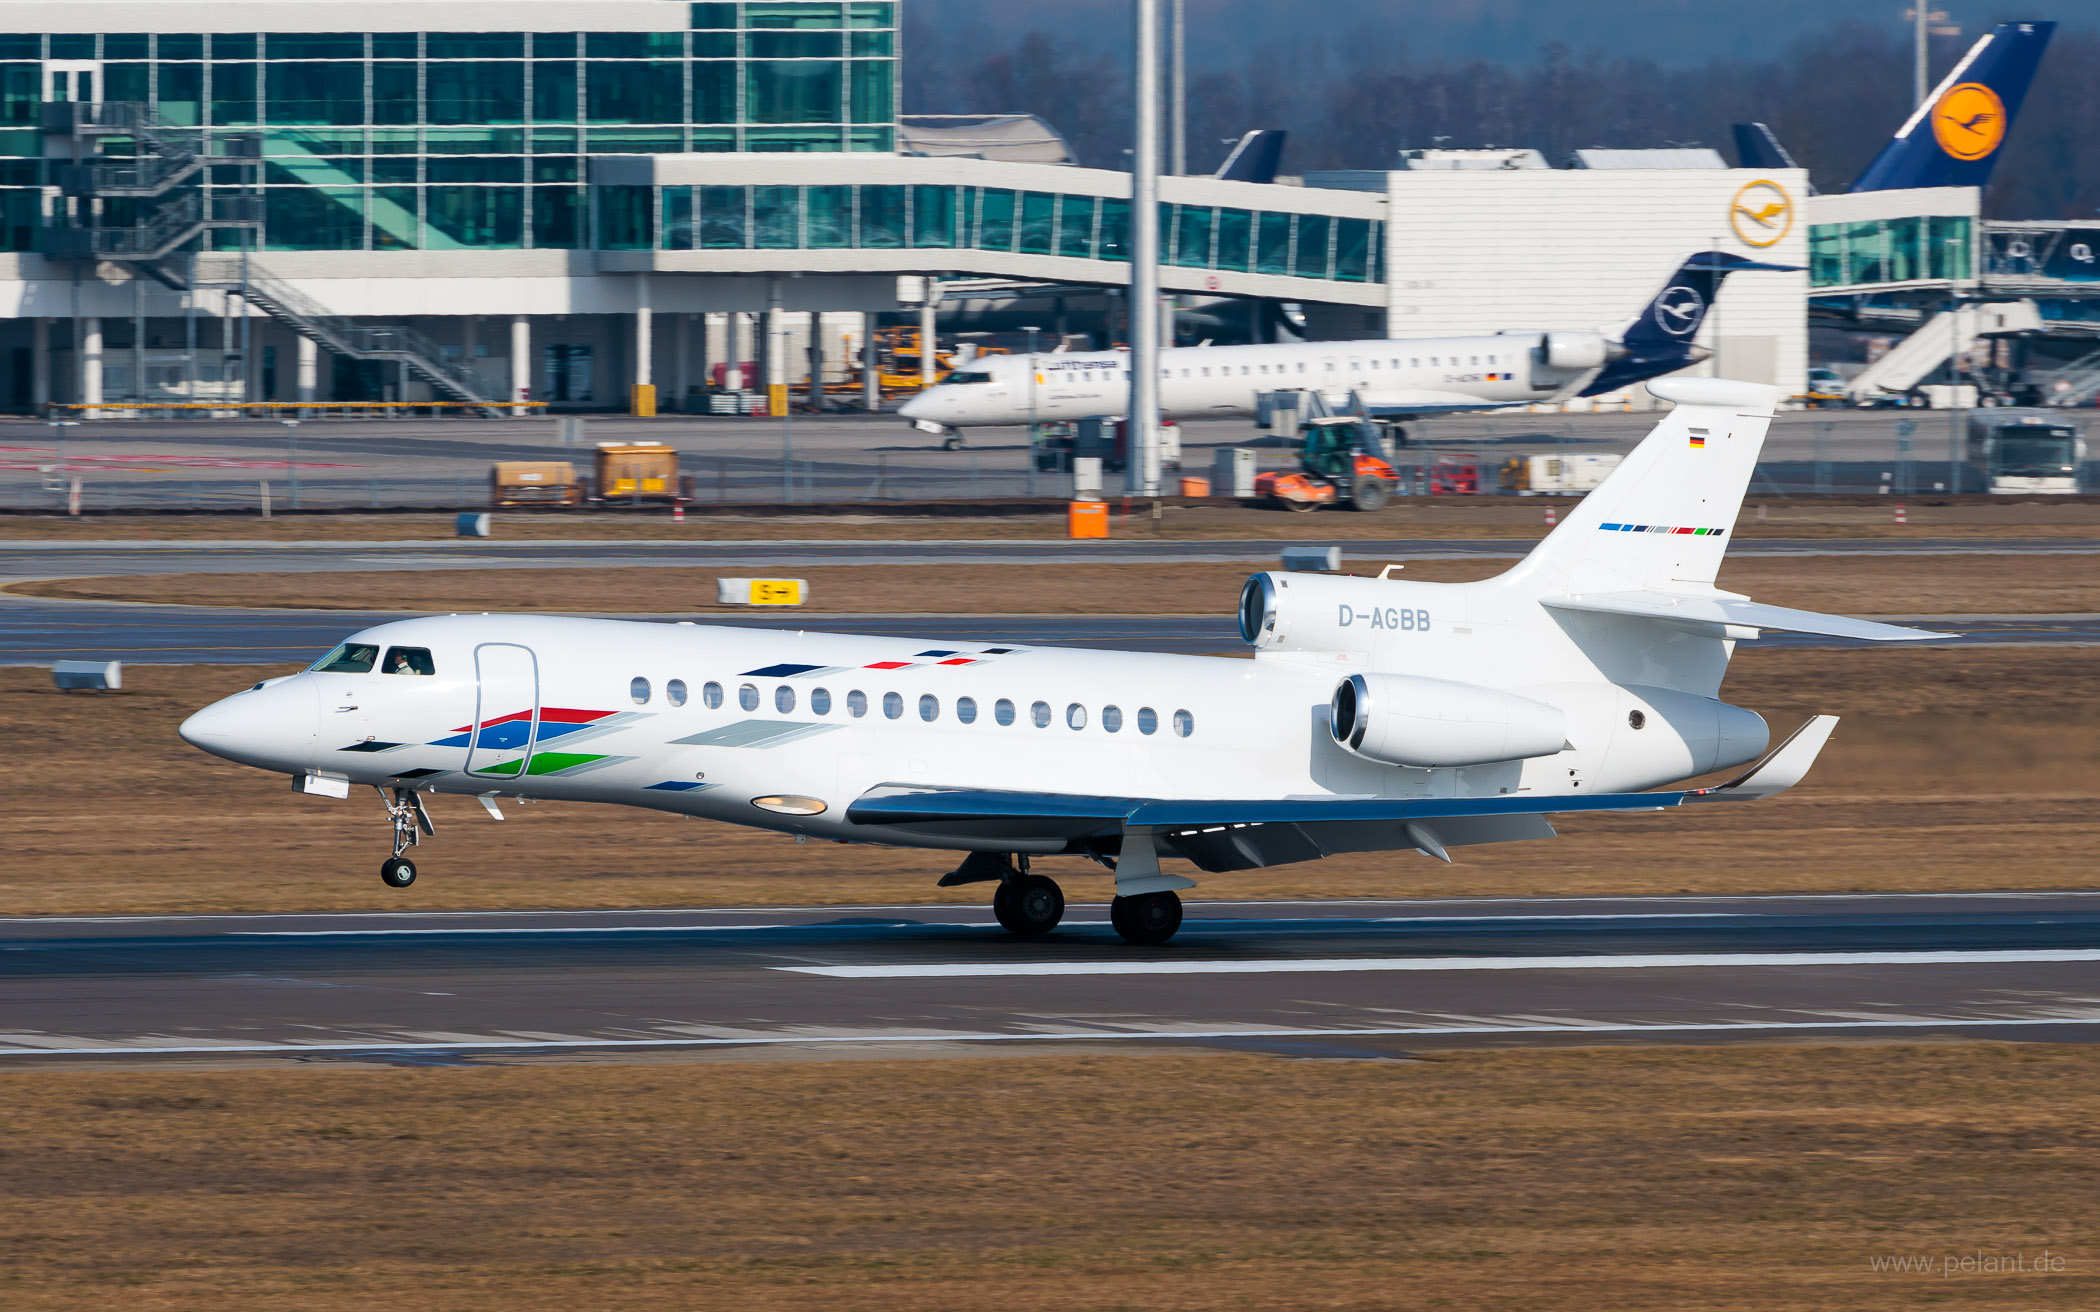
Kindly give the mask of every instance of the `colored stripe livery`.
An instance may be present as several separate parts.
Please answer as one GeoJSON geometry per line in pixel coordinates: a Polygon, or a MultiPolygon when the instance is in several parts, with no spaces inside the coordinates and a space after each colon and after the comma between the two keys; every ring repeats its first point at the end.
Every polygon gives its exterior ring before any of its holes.
{"type": "Polygon", "coordinates": [[[1702,528],[1671,526],[1604,523],[1599,526],[1601,531],[1703,536],[1722,536],[1726,531],[1719,528],[1702,528]]]}

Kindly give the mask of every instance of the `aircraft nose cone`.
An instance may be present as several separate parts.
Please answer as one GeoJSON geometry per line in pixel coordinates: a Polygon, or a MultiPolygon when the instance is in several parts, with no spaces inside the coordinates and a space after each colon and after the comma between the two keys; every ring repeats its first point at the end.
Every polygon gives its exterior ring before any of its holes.
{"type": "Polygon", "coordinates": [[[923,393],[913,397],[902,405],[898,412],[900,416],[909,419],[924,418],[930,408],[928,404],[929,396],[923,393]]]}
{"type": "Polygon", "coordinates": [[[320,706],[317,691],[310,679],[296,677],[236,694],[194,713],[177,728],[180,738],[205,752],[244,764],[271,769],[302,768],[310,758],[318,727],[320,706]]]}

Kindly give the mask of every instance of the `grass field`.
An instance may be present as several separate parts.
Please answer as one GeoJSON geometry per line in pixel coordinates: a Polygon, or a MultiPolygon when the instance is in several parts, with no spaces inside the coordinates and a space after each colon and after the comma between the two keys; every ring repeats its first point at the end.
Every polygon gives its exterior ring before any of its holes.
{"type": "MultiPolygon", "coordinates": [[[[203,574],[48,580],[13,585],[16,595],[205,605],[452,612],[549,611],[679,614],[742,609],[715,605],[716,577],[766,571],[653,567],[644,568],[435,570],[362,573],[203,574]]],[[[806,611],[863,613],[1232,614],[1243,582],[1259,563],[1182,564],[845,566],[772,571],[804,578],[811,585],[806,611]]],[[[2057,555],[1910,557],[1830,554],[1812,557],[1737,557],[1726,562],[1719,584],[1765,603],[1855,614],[2100,613],[2100,570],[2091,556],[2057,555]]],[[[1510,562],[1457,559],[1410,562],[1405,580],[1444,582],[1484,578],[1508,568],[1510,562]]],[[[1353,573],[1373,575],[1384,562],[1368,557],[1344,562],[1353,573]]]]}
{"type": "MultiPolygon", "coordinates": [[[[439,834],[417,852],[424,876],[409,891],[386,890],[375,875],[387,837],[380,803],[366,790],[342,801],[293,795],[282,778],[220,761],[181,744],[174,727],[192,710],[274,671],[253,667],[130,667],[122,695],[59,695],[40,669],[0,669],[0,718],[25,747],[0,759],[13,861],[0,865],[0,906],[15,914],[138,911],[809,904],[957,900],[933,884],[954,862],[938,852],[822,844],[625,808],[556,803],[508,807],[500,825],[464,798],[433,799],[439,834]]],[[[2091,888],[2100,833],[2100,664],[2085,649],[1763,650],[1748,647],[1737,656],[1726,695],[1769,716],[1776,738],[1817,710],[1844,715],[1837,737],[1805,785],[1774,801],[1638,817],[1566,817],[1560,840],[1466,850],[1452,867],[1410,853],[1358,856],[1204,879],[1194,898],[2091,888]]],[[[1105,900],[1109,886],[1097,868],[1075,859],[1041,863],[1079,901],[1105,900]]]]}
{"type": "MultiPolygon", "coordinates": [[[[1062,510],[992,515],[967,513],[967,508],[929,505],[924,513],[865,513],[848,504],[831,513],[783,515],[724,512],[703,504],[690,508],[683,524],[673,524],[668,509],[613,513],[494,511],[496,539],[613,539],[740,540],[1064,538],[1062,510]]],[[[1286,542],[1408,537],[1534,538],[1543,532],[1543,513],[1550,505],[1563,518],[1574,502],[1567,498],[1402,498],[1378,513],[1322,512],[1310,515],[1223,502],[1167,504],[1154,522],[1147,503],[1113,502],[1116,537],[1257,538],[1286,542]]],[[[1752,498],[1737,521],[1736,536],[1797,537],[2090,537],[2100,533],[2100,507],[2092,498],[1905,500],[1909,524],[1894,524],[1894,498],[1752,498]]],[[[0,515],[0,540],[145,539],[360,540],[385,542],[453,537],[452,515],[281,514],[269,520],[247,513],[59,516],[0,515]]]]}
{"type": "Polygon", "coordinates": [[[10,1309],[798,1309],[1508,1309],[1519,1312],[1950,1308],[2028,1312],[2099,1304],[2100,1051],[2088,1046],[1909,1045],[1465,1051],[1414,1061],[1309,1060],[1213,1053],[395,1069],[331,1067],[0,1073],[0,1302],[10,1309]],[[1887,1272],[1875,1263],[1952,1256],[2063,1262],[2050,1273],[1887,1272]]]}

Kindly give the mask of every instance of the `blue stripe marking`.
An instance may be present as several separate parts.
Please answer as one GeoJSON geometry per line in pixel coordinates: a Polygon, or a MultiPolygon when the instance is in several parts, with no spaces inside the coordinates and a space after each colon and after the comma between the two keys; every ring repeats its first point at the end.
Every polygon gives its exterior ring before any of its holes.
{"type": "Polygon", "coordinates": [[[702,789],[707,786],[703,783],[691,781],[667,781],[647,786],[643,791],[656,791],[687,792],[702,789]]]}
{"type": "Polygon", "coordinates": [[[825,668],[820,666],[808,664],[782,663],[743,673],[742,677],[785,678],[825,668]]]}

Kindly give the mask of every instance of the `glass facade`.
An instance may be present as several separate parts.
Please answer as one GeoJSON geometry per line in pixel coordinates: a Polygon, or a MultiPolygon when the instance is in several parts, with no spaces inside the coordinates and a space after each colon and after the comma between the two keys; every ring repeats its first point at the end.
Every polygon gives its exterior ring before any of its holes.
{"type": "Polygon", "coordinates": [[[1973,220],[1960,216],[1917,216],[1900,218],[1814,225],[1809,236],[1812,286],[1825,287],[1916,281],[1966,281],[1973,278],[1973,220]]]}
{"type": "MultiPolygon", "coordinates": [[[[890,151],[895,147],[899,0],[720,0],[690,5],[690,30],[640,33],[0,34],[0,243],[28,250],[42,202],[42,141],[37,125],[50,60],[92,61],[100,65],[100,99],[147,102],[173,124],[262,133],[265,153],[262,250],[572,248],[590,237],[580,155],[609,153],[890,151]]],[[[652,229],[647,205],[638,217],[616,215],[603,231],[615,245],[652,229]]],[[[205,179],[206,188],[231,188],[238,178],[205,179]]],[[[244,234],[215,234],[230,246],[244,234]]]]}
{"type": "MultiPolygon", "coordinates": [[[[665,186],[599,187],[599,246],[608,249],[719,250],[758,249],[970,249],[1125,262],[1128,258],[1129,203],[1123,199],[957,186],[665,186]]],[[[1362,282],[1384,281],[1384,223],[1368,219],[1255,212],[1229,208],[1161,204],[1162,262],[1186,268],[1362,282]]]]}

